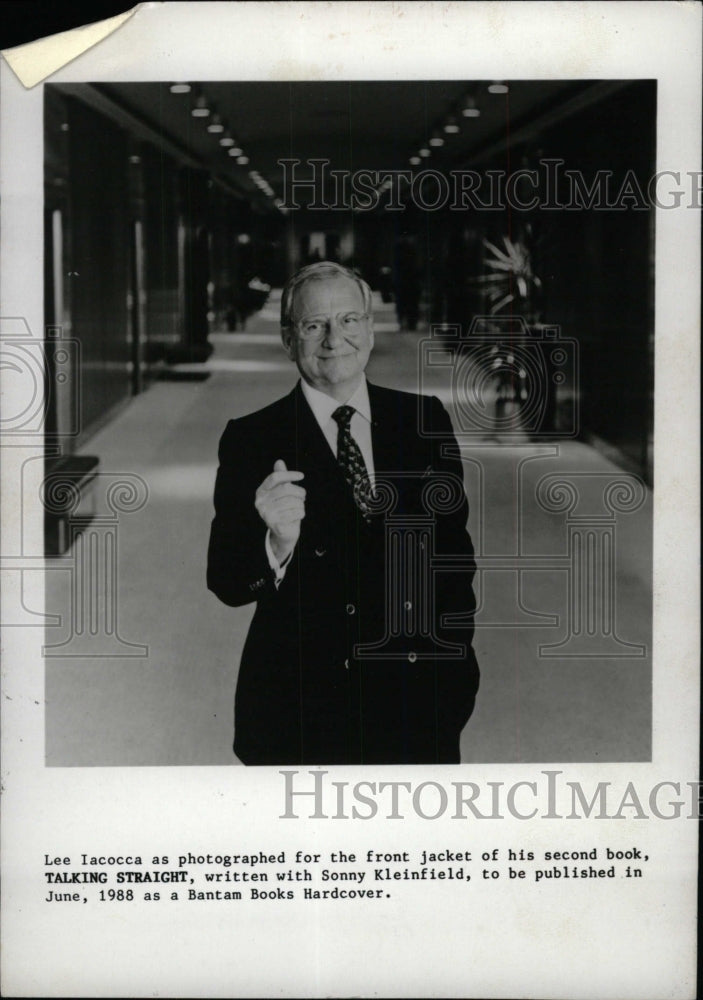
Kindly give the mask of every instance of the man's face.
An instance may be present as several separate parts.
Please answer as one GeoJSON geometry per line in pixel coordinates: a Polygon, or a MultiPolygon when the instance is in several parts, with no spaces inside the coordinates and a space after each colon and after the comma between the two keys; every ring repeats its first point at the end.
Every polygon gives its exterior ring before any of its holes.
{"type": "Polygon", "coordinates": [[[335,277],[315,279],[305,284],[293,298],[293,328],[282,331],[284,344],[291,360],[295,362],[304,380],[317,389],[345,403],[360,383],[374,343],[372,317],[365,315],[363,293],[355,282],[339,274],[335,277]]]}

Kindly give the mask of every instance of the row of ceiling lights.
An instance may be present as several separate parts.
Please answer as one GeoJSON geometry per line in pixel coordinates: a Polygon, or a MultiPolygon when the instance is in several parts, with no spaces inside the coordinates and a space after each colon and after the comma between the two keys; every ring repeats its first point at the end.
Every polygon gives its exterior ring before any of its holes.
{"type": "MultiPolygon", "coordinates": [[[[219,115],[209,105],[204,95],[199,92],[191,109],[191,114],[194,118],[209,119],[207,126],[208,133],[220,136],[219,141],[220,146],[242,167],[248,166],[249,160],[243,149],[229,131],[219,115]]],[[[275,192],[266,179],[257,170],[248,170],[248,175],[257,188],[266,196],[273,199],[273,203],[282,213],[287,214],[283,200],[275,196],[275,192]]],[[[175,82],[170,85],[170,93],[175,94],[189,94],[193,89],[191,84],[183,82],[175,82]]]]}
{"type": "MultiPolygon", "coordinates": [[[[472,119],[480,117],[481,111],[477,104],[475,95],[471,93],[465,99],[460,115],[452,113],[448,117],[441,130],[436,129],[428,141],[418,150],[417,154],[410,156],[409,161],[412,166],[419,166],[423,160],[431,156],[432,148],[438,148],[443,146],[445,142],[443,134],[452,135],[460,132],[459,117],[472,119]]],[[[508,93],[509,89],[508,85],[501,81],[494,81],[486,87],[489,94],[500,95],[508,93]]]]}
{"type": "MultiPolygon", "coordinates": [[[[204,95],[199,93],[191,110],[191,115],[196,118],[210,119],[206,130],[213,135],[220,135],[219,143],[240,166],[248,166],[249,158],[227,129],[220,116],[209,107],[204,95]]],[[[418,166],[427,158],[431,156],[432,148],[443,147],[445,140],[442,133],[449,135],[460,133],[460,127],[457,114],[451,113],[447,118],[441,130],[437,128],[429,139],[409,160],[411,166],[418,166]]],[[[249,170],[249,176],[258,189],[268,197],[273,199],[273,204],[286,215],[287,211],[281,198],[275,197],[275,192],[266,179],[257,170],[249,170]]],[[[477,104],[475,95],[472,93],[467,96],[461,109],[461,117],[471,119],[480,117],[481,111],[477,104]]],[[[487,93],[494,95],[508,94],[509,86],[501,81],[495,81],[487,86],[487,93]]],[[[189,94],[193,89],[190,83],[176,82],[169,85],[172,94],[189,94]]],[[[389,186],[389,182],[385,182],[381,187],[389,186]]]]}

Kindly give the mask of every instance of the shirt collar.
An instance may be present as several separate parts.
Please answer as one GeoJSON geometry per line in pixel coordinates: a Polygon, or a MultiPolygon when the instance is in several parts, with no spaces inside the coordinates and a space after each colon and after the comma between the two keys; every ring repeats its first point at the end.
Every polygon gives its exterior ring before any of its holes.
{"type": "MultiPolygon", "coordinates": [[[[302,391],[318,423],[322,427],[331,419],[334,412],[340,404],[337,400],[309,385],[305,380],[301,379],[301,385],[302,391]]],[[[367,382],[364,376],[359,385],[346,404],[354,408],[367,422],[371,423],[371,413],[367,382]]]]}

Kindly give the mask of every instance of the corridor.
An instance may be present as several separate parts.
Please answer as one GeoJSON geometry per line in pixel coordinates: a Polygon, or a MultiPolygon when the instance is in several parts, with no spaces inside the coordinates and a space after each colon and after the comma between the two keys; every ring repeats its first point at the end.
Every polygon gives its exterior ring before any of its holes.
{"type": "MultiPolygon", "coordinates": [[[[61,624],[47,628],[46,691],[46,762],[53,766],[128,765],[229,765],[238,763],[232,752],[233,704],[239,658],[253,607],[226,608],[205,587],[205,569],[218,441],[227,420],[262,407],[290,390],[297,374],[283,352],[278,334],[278,298],[274,291],[265,307],[249,320],[245,331],[210,334],[214,351],[207,363],[175,366],[179,380],[157,380],[81,446],[81,454],[98,454],[104,474],[142,478],[149,494],[142,508],[121,514],[116,527],[116,632],[103,654],[82,655],[71,626],[78,547],[48,562],[46,611],[61,615],[61,624]],[[205,371],[209,379],[188,379],[189,374],[205,371]]],[[[508,445],[487,434],[485,440],[462,441],[465,482],[471,510],[469,528],[478,554],[476,654],[483,674],[476,709],[462,736],[462,763],[647,761],[651,746],[651,493],[635,478],[621,471],[596,450],[578,441],[535,442],[513,438],[508,445]],[[576,588],[590,586],[588,573],[577,565],[579,537],[600,583],[612,599],[602,613],[576,588]],[[576,491],[575,507],[563,504],[563,480],[576,491]],[[599,532],[608,534],[608,545],[600,549],[599,532]]],[[[367,372],[371,381],[416,392],[421,369],[422,391],[438,394],[461,429],[447,376],[452,357],[444,350],[444,364],[426,363],[422,348],[428,331],[398,333],[394,309],[374,293],[376,346],[367,372]]]]}

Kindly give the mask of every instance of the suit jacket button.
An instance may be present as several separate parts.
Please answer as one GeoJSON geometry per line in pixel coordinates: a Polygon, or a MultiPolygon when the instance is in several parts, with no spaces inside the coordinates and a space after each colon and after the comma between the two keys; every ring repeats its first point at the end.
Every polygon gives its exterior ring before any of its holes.
{"type": "Polygon", "coordinates": [[[410,663],[415,663],[417,659],[417,654],[414,652],[410,652],[407,658],[410,663]]]}
{"type": "Polygon", "coordinates": [[[346,607],[346,611],[349,616],[354,615],[356,610],[354,605],[350,603],[346,607]]]}

